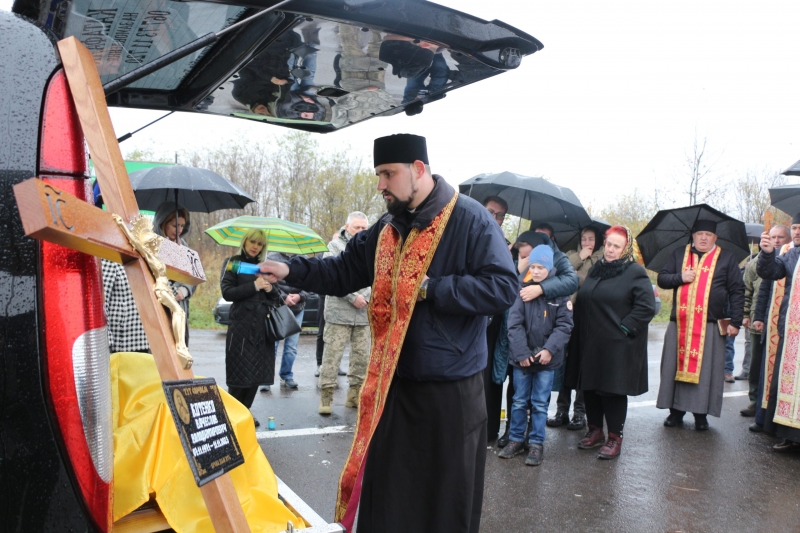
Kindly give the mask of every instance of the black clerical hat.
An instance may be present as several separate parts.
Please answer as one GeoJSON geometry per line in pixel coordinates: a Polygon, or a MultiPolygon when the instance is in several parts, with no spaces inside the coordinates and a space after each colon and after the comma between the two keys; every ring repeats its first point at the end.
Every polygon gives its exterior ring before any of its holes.
{"type": "Polygon", "coordinates": [[[374,167],[384,164],[391,163],[412,163],[418,160],[426,164],[429,164],[425,137],[409,134],[396,134],[375,139],[374,144],[374,167]]]}
{"type": "Polygon", "coordinates": [[[792,225],[799,224],[800,224],[800,213],[798,213],[794,215],[794,216],[791,223],[792,225]]]}
{"type": "Polygon", "coordinates": [[[717,226],[717,222],[710,220],[697,220],[694,224],[691,231],[692,234],[701,231],[707,231],[716,234],[717,226]]]}
{"type": "Polygon", "coordinates": [[[535,248],[536,246],[544,244],[548,244],[548,240],[546,235],[540,233],[532,230],[528,230],[520,234],[517,238],[513,246],[517,248],[522,244],[527,244],[535,248]]]}

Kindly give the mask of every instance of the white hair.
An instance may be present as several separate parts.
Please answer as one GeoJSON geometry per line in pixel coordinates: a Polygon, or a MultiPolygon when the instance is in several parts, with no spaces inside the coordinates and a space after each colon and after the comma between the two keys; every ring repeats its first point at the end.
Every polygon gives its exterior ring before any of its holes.
{"type": "Polygon", "coordinates": [[[368,219],[367,215],[362,212],[358,211],[354,211],[348,215],[346,222],[346,224],[350,224],[356,218],[365,220],[368,224],[368,219]]]}

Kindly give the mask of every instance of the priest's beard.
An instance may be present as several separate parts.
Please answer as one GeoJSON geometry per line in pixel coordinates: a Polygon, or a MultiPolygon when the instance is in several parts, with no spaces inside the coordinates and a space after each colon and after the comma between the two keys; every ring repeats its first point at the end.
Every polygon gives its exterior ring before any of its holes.
{"type": "Polygon", "coordinates": [[[410,203],[414,201],[418,188],[415,181],[409,171],[409,180],[411,187],[411,193],[406,200],[401,200],[394,194],[388,191],[384,191],[384,198],[387,206],[387,210],[392,216],[397,216],[407,210],[410,203]],[[390,198],[386,198],[387,194],[390,198]]]}

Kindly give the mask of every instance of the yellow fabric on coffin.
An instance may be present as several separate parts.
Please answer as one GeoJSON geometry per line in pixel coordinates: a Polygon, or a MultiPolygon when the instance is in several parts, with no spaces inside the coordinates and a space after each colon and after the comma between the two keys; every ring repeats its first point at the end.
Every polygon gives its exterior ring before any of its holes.
{"type": "MultiPolygon", "coordinates": [[[[111,355],[111,368],[114,438],[114,522],[130,513],[148,501],[152,492],[169,525],[178,533],[213,533],[214,529],[184,453],[164,395],[160,379],[152,355],[138,353],[116,353],[111,355]]],[[[306,527],[304,521],[296,516],[279,500],[276,478],[256,439],[254,426],[250,411],[220,388],[222,399],[245,459],[245,463],[231,470],[230,475],[252,533],[275,533],[284,531],[289,520],[297,527],[306,527]]]]}

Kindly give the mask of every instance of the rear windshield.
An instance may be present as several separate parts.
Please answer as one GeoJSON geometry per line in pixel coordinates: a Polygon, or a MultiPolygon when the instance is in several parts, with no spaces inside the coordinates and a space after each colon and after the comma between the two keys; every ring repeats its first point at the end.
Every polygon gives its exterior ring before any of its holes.
{"type": "MultiPolygon", "coordinates": [[[[62,14],[64,36],[76,36],[93,54],[102,80],[104,84],[189,42],[210,32],[216,32],[238,21],[245,11],[245,7],[193,2],[188,3],[165,0],[75,0],[71,2],[63,2],[66,12],[62,14]]],[[[210,47],[206,47],[153,73],[129,86],[135,88],[169,90],[175,89],[210,47]]]]}
{"type": "Polygon", "coordinates": [[[417,99],[429,98],[455,86],[472,82],[494,74],[494,70],[466,56],[448,49],[447,44],[414,39],[397,34],[325,19],[307,17],[274,40],[254,57],[250,62],[220,86],[199,106],[198,110],[273,122],[317,124],[339,129],[376,115],[389,115],[417,99]]]}

